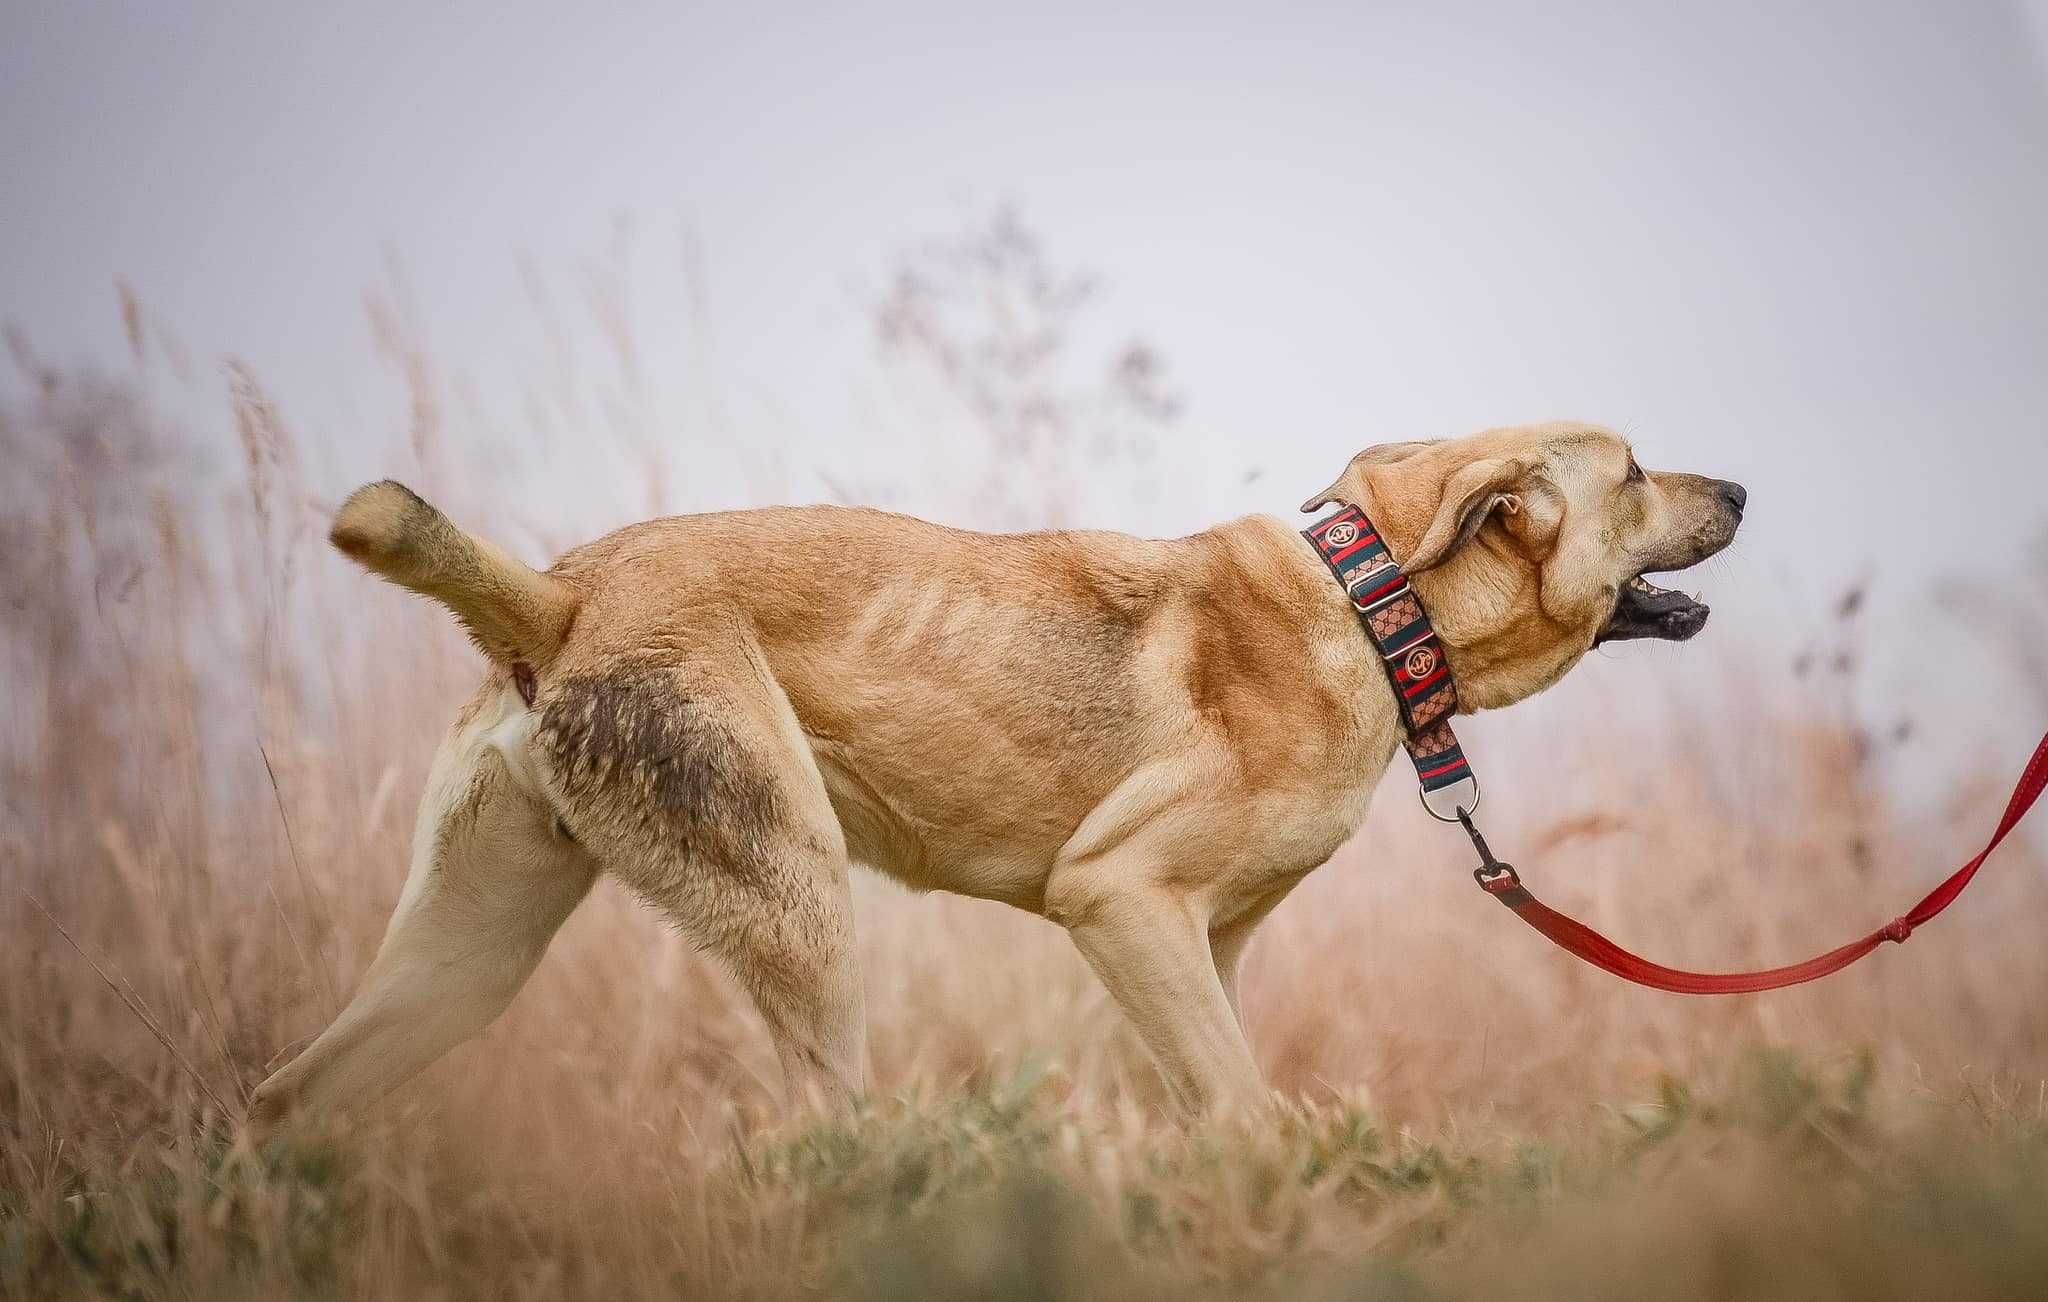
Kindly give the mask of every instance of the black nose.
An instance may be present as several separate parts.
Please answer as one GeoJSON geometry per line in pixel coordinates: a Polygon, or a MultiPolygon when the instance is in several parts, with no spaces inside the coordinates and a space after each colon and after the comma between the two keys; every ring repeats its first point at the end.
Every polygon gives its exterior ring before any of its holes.
{"type": "Polygon", "coordinates": [[[1732,481],[1717,481],[1720,494],[1729,504],[1738,516],[1745,511],[1747,500],[1747,489],[1742,485],[1732,481]]]}

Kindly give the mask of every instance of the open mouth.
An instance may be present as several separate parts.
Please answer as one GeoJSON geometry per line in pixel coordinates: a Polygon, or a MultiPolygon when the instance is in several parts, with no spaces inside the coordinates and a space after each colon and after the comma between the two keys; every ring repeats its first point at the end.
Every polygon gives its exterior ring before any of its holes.
{"type": "Polygon", "coordinates": [[[1622,586],[1615,609],[1596,636],[1595,645],[1616,641],[1647,638],[1681,641],[1691,638],[1705,626],[1710,612],[1708,607],[1686,594],[1660,588],[1639,575],[1622,586]]]}

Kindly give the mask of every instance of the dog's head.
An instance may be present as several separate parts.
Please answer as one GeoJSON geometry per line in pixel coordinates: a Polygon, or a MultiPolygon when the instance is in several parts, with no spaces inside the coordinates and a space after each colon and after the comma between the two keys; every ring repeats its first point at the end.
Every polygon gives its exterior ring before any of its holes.
{"type": "Polygon", "coordinates": [[[1468,709],[1511,704],[1555,682],[1589,649],[1602,642],[1634,638],[1689,639],[1705,625],[1709,608],[1686,596],[1650,585],[1643,576],[1692,567],[1728,545],[1742,518],[1747,492],[1738,484],[1691,474],[1643,471],[1623,437],[1600,426],[1561,422],[1493,430],[1459,439],[1381,445],[1357,454],[1332,486],[1303,505],[1308,512],[1333,502],[1353,503],[1368,513],[1413,581],[1450,653],[1461,699],[1468,709]]]}

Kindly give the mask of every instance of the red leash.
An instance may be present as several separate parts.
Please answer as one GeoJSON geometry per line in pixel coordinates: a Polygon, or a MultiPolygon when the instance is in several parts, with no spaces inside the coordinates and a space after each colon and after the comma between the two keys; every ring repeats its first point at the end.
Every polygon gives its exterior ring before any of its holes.
{"type": "Polygon", "coordinates": [[[1700,973],[1671,968],[1634,955],[1583,924],[1542,904],[1523,886],[1514,868],[1495,859],[1465,808],[1457,814],[1484,862],[1473,874],[1481,886],[1547,938],[1579,958],[1634,983],[1666,991],[1689,994],[1726,994],[1759,992],[1803,983],[1831,974],[1866,956],[1887,940],[1901,943],[1916,929],[1943,911],[1966,887],[1983,864],[2048,787],[2048,735],[2044,737],[2022,775],[1988,845],[1898,919],[1860,939],[1803,962],[1760,971],[1739,973],[1700,973]]]}

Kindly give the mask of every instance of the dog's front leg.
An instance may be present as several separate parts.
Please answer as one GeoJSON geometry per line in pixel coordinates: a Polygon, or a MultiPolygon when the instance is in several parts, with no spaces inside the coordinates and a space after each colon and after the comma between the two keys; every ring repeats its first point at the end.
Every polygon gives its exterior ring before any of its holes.
{"type": "Polygon", "coordinates": [[[1257,928],[1293,887],[1292,881],[1254,901],[1250,908],[1225,923],[1211,926],[1209,941],[1218,978],[1241,1032],[1248,1037],[1249,1029],[1244,1017],[1239,992],[1239,976],[1244,953],[1257,928]]]}
{"type": "MultiPolygon", "coordinates": [[[[1264,1085],[1214,963],[1205,913],[1181,892],[1145,885],[1113,888],[1079,900],[1070,894],[1048,911],[1066,926],[1078,947],[1156,1057],[1177,1102],[1191,1114],[1254,1104],[1265,1098],[1264,1085]]],[[[1114,878],[1115,867],[1099,863],[1096,879],[1114,878]]]]}

